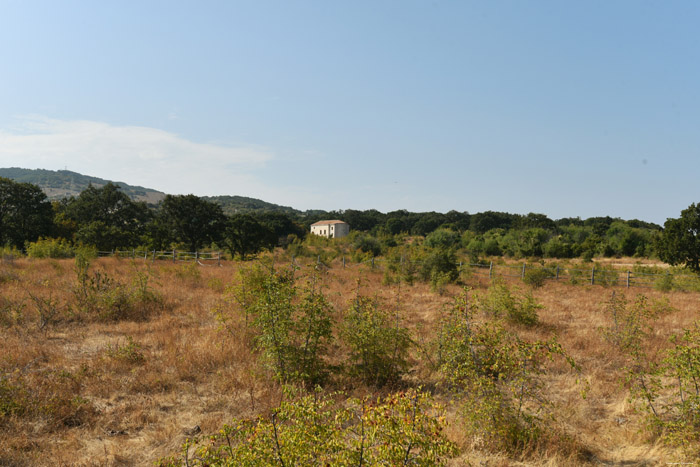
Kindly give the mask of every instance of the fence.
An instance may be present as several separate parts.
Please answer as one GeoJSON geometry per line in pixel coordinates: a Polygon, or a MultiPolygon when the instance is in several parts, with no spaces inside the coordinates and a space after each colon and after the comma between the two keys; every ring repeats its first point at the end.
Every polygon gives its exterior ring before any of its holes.
{"type": "Polygon", "coordinates": [[[193,261],[203,266],[210,266],[215,264],[220,267],[222,258],[221,252],[189,252],[173,250],[166,251],[148,250],[124,250],[98,251],[98,257],[111,257],[122,258],[141,259],[153,262],[157,260],[163,260],[175,262],[184,262],[193,261]]]}
{"type": "MultiPolygon", "coordinates": [[[[552,267],[543,267],[526,264],[512,265],[489,263],[472,263],[460,262],[455,264],[460,274],[470,274],[486,276],[490,279],[497,277],[507,277],[524,279],[532,271],[541,271],[545,274],[544,280],[568,282],[574,284],[584,284],[608,286],[617,286],[629,288],[657,288],[665,290],[675,289],[700,291],[700,276],[691,274],[673,274],[669,273],[661,274],[647,273],[593,266],[589,269],[556,266],[552,267]]],[[[346,257],[341,257],[338,267],[367,266],[373,269],[382,269],[382,264],[391,263],[388,259],[380,258],[373,258],[358,262],[346,261],[346,257]]],[[[401,257],[400,263],[421,266],[423,262],[401,257]]],[[[333,267],[331,263],[322,261],[318,255],[315,263],[329,269],[333,267]]],[[[293,255],[292,266],[299,266],[293,255]]]]}
{"type": "MultiPolygon", "coordinates": [[[[525,278],[529,271],[541,271],[545,273],[544,280],[565,281],[572,283],[611,286],[620,286],[628,288],[658,288],[666,290],[674,289],[700,291],[700,276],[688,274],[659,274],[618,270],[593,266],[589,269],[566,267],[541,267],[526,264],[514,265],[487,263],[472,263],[460,262],[455,264],[460,274],[470,274],[486,276],[490,279],[497,277],[525,278]]],[[[222,252],[190,252],[174,250],[163,251],[153,250],[132,250],[99,251],[97,256],[138,259],[150,261],[194,262],[203,266],[222,266],[222,252]]],[[[337,266],[342,268],[360,266],[365,266],[371,269],[381,269],[393,261],[383,258],[372,258],[358,262],[350,262],[343,256],[337,262],[337,266]]],[[[406,264],[421,266],[423,262],[402,257],[397,265],[406,264]]],[[[329,269],[335,267],[331,262],[323,262],[320,256],[317,256],[316,265],[329,269]]],[[[295,267],[302,266],[292,254],[291,265],[295,267]]]]}

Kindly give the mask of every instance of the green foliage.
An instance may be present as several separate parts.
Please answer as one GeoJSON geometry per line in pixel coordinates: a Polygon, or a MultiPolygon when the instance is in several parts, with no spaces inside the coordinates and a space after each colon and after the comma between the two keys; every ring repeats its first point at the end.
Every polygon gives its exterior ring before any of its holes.
{"type": "Polygon", "coordinates": [[[116,360],[132,364],[141,364],[145,362],[145,356],[143,352],[143,346],[135,341],[131,336],[126,336],[126,343],[122,344],[118,343],[113,346],[111,344],[107,346],[107,348],[105,352],[107,356],[116,360]]]}
{"type": "MultiPolygon", "coordinates": [[[[343,404],[326,395],[308,395],[283,401],[269,417],[254,419],[234,420],[230,425],[226,425],[216,434],[201,440],[187,440],[182,449],[184,464],[192,466],[215,465],[219,466],[316,465],[350,466],[373,465],[398,465],[435,466],[446,465],[447,459],[457,454],[457,448],[443,436],[444,423],[441,408],[435,405],[427,393],[412,390],[404,393],[391,394],[376,401],[349,399],[343,404]]],[[[159,466],[177,466],[183,464],[179,458],[172,457],[160,461],[159,466]]]]}
{"type": "Polygon", "coordinates": [[[439,228],[426,236],[424,244],[430,248],[450,248],[456,245],[460,240],[459,234],[449,229],[439,228]]]}
{"type": "Polygon", "coordinates": [[[660,429],[664,438],[672,444],[692,453],[696,456],[700,455],[700,388],[700,330],[697,321],[692,328],[683,330],[682,334],[671,336],[672,348],[668,350],[660,369],[660,374],[668,381],[673,381],[666,386],[671,392],[672,396],[661,405],[660,412],[654,420],[655,425],[660,429]]]}
{"type": "Polygon", "coordinates": [[[459,275],[458,264],[454,250],[437,249],[429,252],[422,260],[419,274],[422,280],[429,281],[434,284],[436,281],[441,280],[445,282],[455,282],[459,275]]]}
{"type": "Polygon", "coordinates": [[[354,249],[358,249],[365,253],[368,253],[375,257],[380,255],[382,251],[381,244],[376,238],[366,234],[360,234],[355,237],[354,245],[353,243],[354,249]]]}
{"type": "Polygon", "coordinates": [[[341,330],[341,337],[350,350],[349,363],[349,372],[351,376],[359,377],[365,384],[379,387],[398,382],[408,367],[407,357],[411,342],[407,329],[401,326],[399,312],[391,313],[381,305],[377,299],[362,296],[358,295],[351,304],[350,308],[345,315],[341,330]]]}
{"type": "Polygon", "coordinates": [[[66,239],[40,238],[35,242],[29,243],[27,247],[27,253],[30,258],[69,258],[74,256],[74,250],[71,244],[66,239]]]}
{"type": "Polygon", "coordinates": [[[264,249],[269,249],[275,246],[277,239],[272,229],[261,223],[254,216],[247,214],[237,214],[227,218],[222,243],[229,251],[232,257],[239,256],[242,260],[246,260],[247,256],[256,254],[264,249]]]}
{"type": "Polygon", "coordinates": [[[112,278],[104,271],[96,270],[90,273],[90,260],[84,257],[77,255],[75,268],[77,280],[73,288],[73,294],[76,304],[77,316],[81,319],[104,321],[133,320],[137,321],[145,319],[152,313],[162,308],[163,304],[162,298],[148,286],[150,276],[146,273],[138,273],[133,284],[129,285],[121,283],[112,278]]]}
{"type": "Polygon", "coordinates": [[[167,195],[160,205],[155,221],[157,234],[165,237],[161,239],[156,239],[156,243],[172,242],[185,244],[191,253],[197,251],[202,247],[218,241],[221,237],[224,227],[225,217],[220,206],[191,194],[189,195],[167,195]]]}
{"type": "Polygon", "coordinates": [[[669,274],[664,274],[657,278],[654,283],[654,288],[657,290],[667,292],[673,290],[674,286],[674,280],[673,275],[669,274]]]}
{"type": "Polygon", "coordinates": [[[41,236],[51,235],[53,226],[53,214],[52,207],[42,190],[37,186],[27,183],[18,183],[6,178],[0,178],[0,245],[10,245],[21,249],[28,242],[35,241],[41,236]]]}
{"type": "Polygon", "coordinates": [[[117,248],[131,247],[139,244],[144,233],[145,224],[150,219],[151,214],[145,203],[132,201],[127,194],[123,193],[118,185],[108,183],[99,189],[91,185],[81,192],[79,196],[68,201],[59,212],[68,220],[74,222],[76,227],[75,240],[84,244],[93,245],[100,251],[107,251],[117,248]]]}
{"type": "Polygon", "coordinates": [[[497,322],[478,322],[475,318],[479,308],[469,304],[471,299],[469,290],[465,288],[455,299],[452,307],[444,318],[438,340],[438,366],[445,382],[457,395],[462,404],[461,411],[469,435],[490,449],[499,450],[520,451],[552,429],[550,416],[545,417],[551,404],[544,396],[543,377],[546,372],[546,362],[557,356],[561,357],[574,369],[579,370],[555,338],[544,341],[529,342],[510,332],[497,322]]]}
{"type": "Polygon", "coordinates": [[[625,382],[630,390],[630,398],[646,413],[650,428],[665,441],[682,449],[686,454],[696,457],[700,455],[700,371],[700,328],[696,322],[692,327],[672,336],[670,340],[672,347],[663,352],[661,361],[648,353],[646,342],[653,331],[655,321],[657,317],[672,310],[667,302],[650,302],[645,296],[639,295],[632,304],[623,297],[616,297],[614,293],[605,308],[612,317],[613,325],[604,332],[606,339],[614,345],[626,359],[625,382]]]}
{"type": "Polygon", "coordinates": [[[0,421],[7,417],[22,415],[27,409],[26,404],[26,391],[24,387],[11,381],[4,375],[0,375],[0,421]]]}
{"type": "Polygon", "coordinates": [[[655,248],[661,260],[673,265],[682,265],[695,272],[700,272],[700,239],[697,234],[700,230],[700,204],[693,203],[686,209],[681,212],[680,218],[676,219],[669,219],[665,222],[663,232],[656,238],[655,248]]]}
{"type": "Polygon", "coordinates": [[[523,282],[528,285],[535,289],[542,287],[547,279],[551,278],[552,274],[547,270],[543,268],[537,267],[532,267],[526,270],[523,278],[523,282]]]}
{"type": "MultiPolygon", "coordinates": [[[[299,287],[292,273],[283,272],[265,271],[259,267],[254,267],[242,272],[240,284],[229,290],[233,300],[244,313],[246,325],[251,325],[255,333],[254,339],[256,348],[261,352],[262,360],[281,382],[291,382],[298,381],[310,386],[323,383],[328,376],[328,366],[324,360],[326,350],[332,338],[331,320],[332,308],[321,289],[320,280],[317,274],[313,274],[304,287],[299,287]]],[[[226,321],[227,316],[220,316],[220,321],[226,321]]]]}
{"type": "Polygon", "coordinates": [[[538,321],[537,311],[543,307],[536,301],[531,292],[528,292],[521,296],[514,294],[504,281],[496,279],[492,283],[480,303],[480,305],[484,311],[497,318],[504,317],[514,323],[529,326],[536,325],[538,321]]]}
{"type": "Polygon", "coordinates": [[[610,266],[604,266],[596,265],[594,272],[594,282],[596,285],[609,286],[614,286],[619,284],[620,274],[617,270],[610,266]]]}
{"type": "Polygon", "coordinates": [[[631,399],[642,401],[645,407],[657,418],[656,401],[661,387],[661,383],[658,372],[658,366],[645,349],[644,342],[653,329],[653,322],[661,314],[669,310],[668,304],[663,302],[650,303],[644,295],[638,295],[634,302],[629,304],[624,295],[617,295],[613,292],[612,296],[605,306],[605,310],[612,320],[611,326],[603,331],[603,336],[625,356],[627,363],[624,369],[626,383],[630,389],[631,399]]]}

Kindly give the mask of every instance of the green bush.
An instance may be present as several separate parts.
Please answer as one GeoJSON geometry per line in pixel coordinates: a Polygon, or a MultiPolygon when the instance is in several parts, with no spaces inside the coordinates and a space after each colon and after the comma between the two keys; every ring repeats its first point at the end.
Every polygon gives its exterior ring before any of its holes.
{"type": "Polygon", "coordinates": [[[90,273],[90,261],[82,256],[76,256],[76,271],[77,279],[73,292],[79,317],[89,320],[104,321],[133,320],[137,321],[146,319],[150,314],[162,308],[163,300],[148,284],[150,275],[146,273],[137,273],[134,282],[131,286],[119,282],[109,276],[106,272],[97,270],[90,273]]]}
{"type": "Polygon", "coordinates": [[[460,240],[459,234],[449,229],[439,228],[438,229],[429,234],[425,238],[424,245],[430,248],[440,248],[447,249],[456,245],[460,240]]]}
{"type": "Polygon", "coordinates": [[[161,467],[190,466],[264,466],[273,465],[296,466],[317,465],[321,466],[398,465],[433,466],[446,465],[447,460],[457,454],[456,446],[447,440],[443,433],[442,408],[434,404],[427,393],[414,390],[388,395],[375,401],[350,399],[342,403],[327,395],[292,396],[288,395],[271,416],[254,419],[235,420],[210,437],[185,441],[181,456],[162,459],[158,463],[161,467]]]}
{"type": "Polygon", "coordinates": [[[480,303],[482,308],[488,313],[497,318],[504,317],[513,323],[531,326],[538,323],[538,319],[537,310],[543,308],[535,299],[530,292],[521,297],[513,294],[507,285],[501,280],[494,280],[488,290],[485,296],[480,303]]]}
{"type": "Polygon", "coordinates": [[[126,341],[122,346],[118,343],[113,346],[109,344],[105,352],[107,356],[116,360],[134,364],[140,364],[145,362],[145,356],[143,352],[143,346],[135,341],[131,336],[127,336],[126,341]]]}
{"type": "Polygon", "coordinates": [[[450,250],[439,249],[430,252],[423,258],[420,270],[420,276],[423,281],[434,281],[435,278],[445,277],[448,282],[453,282],[459,277],[458,264],[454,251],[450,250]]]}
{"type": "Polygon", "coordinates": [[[544,268],[530,268],[526,270],[523,278],[523,282],[533,288],[539,288],[543,286],[546,280],[552,277],[552,274],[544,268]]]}
{"type": "Polygon", "coordinates": [[[555,339],[530,342],[507,330],[498,322],[480,322],[475,319],[478,309],[469,295],[469,290],[465,289],[454,301],[453,305],[443,320],[436,347],[438,351],[437,362],[444,382],[456,393],[461,405],[461,412],[468,436],[495,451],[521,451],[537,442],[543,435],[554,431],[553,418],[543,388],[547,362],[557,356],[564,359],[574,371],[579,369],[555,339]]]}
{"type": "Polygon", "coordinates": [[[341,337],[350,350],[350,363],[349,372],[351,376],[360,378],[365,384],[380,387],[397,382],[408,368],[408,352],[411,342],[407,329],[399,325],[399,317],[383,308],[376,299],[358,296],[352,303],[345,317],[341,330],[341,337]]]}
{"type": "Polygon", "coordinates": [[[38,241],[29,243],[27,247],[27,253],[30,258],[70,258],[74,256],[75,252],[73,246],[66,240],[61,238],[57,239],[49,238],[40,238],[38,241]]]}
{"type": "MultiPolygon", "coordinates": [[[[272,371],[277,379],[283,382],[300,382],[310,387],[324,382],[329,374],[329,368],[324,360],[328,346],[332,339],[331,317],[333,309],[323,293],[318,272],[311,276],[303,287],[297,285],[297,278],[290,272],[277,272],[264,270],[258,266],[241,271],[239,284],[228,289],[228,294],[239,310],[243,312],[246,325],[254,334],[253,339],[256,349],[260,351],[263,364],[272,371]]],[[[217,317],[224,324],[232,318],[220,310],[217,317]]]]}

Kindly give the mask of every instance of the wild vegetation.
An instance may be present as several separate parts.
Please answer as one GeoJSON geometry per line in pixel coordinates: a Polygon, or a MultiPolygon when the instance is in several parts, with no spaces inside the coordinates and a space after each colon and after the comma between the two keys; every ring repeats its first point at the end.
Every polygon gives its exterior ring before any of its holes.
{"type": "Polygon", "coordinates": [[[0,267],[0,465],[88,464],[235,465],[305,464],[366,465],[564,464],[694,462],[700,458],[700,342],[695,309],[700,277],[685,272],[696,269],[696,205],[666,223],[666,229],[642,222],[607,218],[551,220],[540,214],[466,213],[293,212],[270,209],[225,213],[221,205],[195,196],[165,196],[157,207],[134,201],[115,185],[89,186],[76,197],[50,203],[36,186],[0,179],[0,239],[4,245],[0,267]],[[342,240],[305,235],[311,221],[331,217],[349,221],[354,231],[342,240]],[[224,260],[209,264],[173,254],[168,261],[158,260],[154,250],[225,250],[224,260]],[[630,292],[630,274],[646,280],[644,296],[630,292]],[[130,259],[100,258],[100,252],[131,248],[130,259]],[[625,262],[626,279],[614,262],[625,262]],[[656,256],[676,266],[661,265],[656,256]],[[516,267],[516,274],[498,273],[516,267]]]}
{"type": "Polygon", "coordinates": [[[567,281],[547,281],[535,287],[515,278],[490,282],[486,276],[461,276],[438,291],[417,277],[411,282],[407,263],[345,264],[338,257],[326,266],[296,258],[281,250],[254,262],[223,262],[221,267],[205,267],[190,263],[93,257],[88,250],[66,259],[17,259],[0,264],[0,339],[0,465],[96,464],[227,465],[300,465],[315,462],[336,465],[468,465],[640,463],[693,462],[699,458],[696,380],[700,366],[694,292],[647,290],[644,297],[615,286],[574,285],[567,281]]]}

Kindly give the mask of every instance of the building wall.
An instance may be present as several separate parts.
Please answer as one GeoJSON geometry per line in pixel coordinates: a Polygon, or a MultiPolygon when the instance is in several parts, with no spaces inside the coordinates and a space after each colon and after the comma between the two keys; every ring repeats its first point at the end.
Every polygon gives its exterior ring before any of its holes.
{"type": "Polygon", "coordinates": [[[338,238],[343,237],[349,234],[349,225],[345,223],[339,224],[327,224],[315,226],[311,226],[311,233],[317,235],[323,236],[329,238],[338,238]]]}

